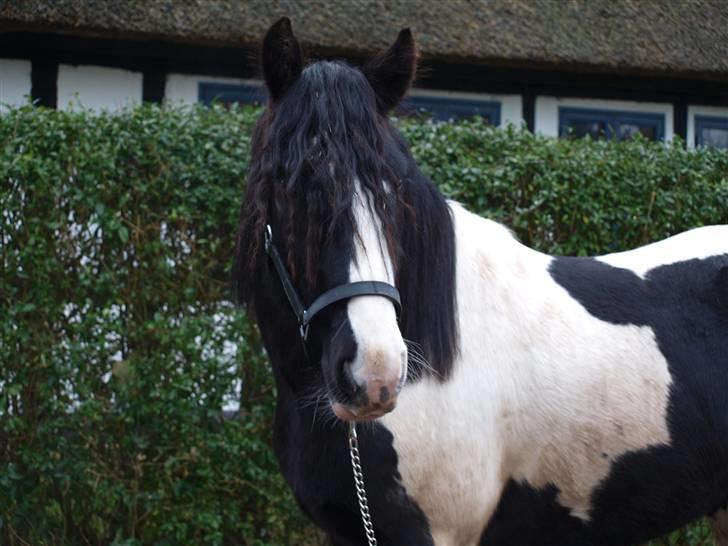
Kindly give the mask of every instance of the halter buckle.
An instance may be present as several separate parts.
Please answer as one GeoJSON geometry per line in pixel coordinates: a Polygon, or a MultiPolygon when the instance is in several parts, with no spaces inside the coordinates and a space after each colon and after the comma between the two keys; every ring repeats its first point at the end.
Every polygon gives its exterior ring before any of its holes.
{"type": "Polygon", "coordinates": [[[299,327],[299,333],[301,338],[303,342],[306,342],[308,334],[310,323],[306,318],[308,310],[304,309],[300,318],[299,327]]]}
{"type": "Polygon", "coordinates": [[[264,245],[266,253],[268,253],[271,245],[272,243],[272,229],[270,225],[271,224],[266,224],[266,228],[264,236],[264,245]]]}

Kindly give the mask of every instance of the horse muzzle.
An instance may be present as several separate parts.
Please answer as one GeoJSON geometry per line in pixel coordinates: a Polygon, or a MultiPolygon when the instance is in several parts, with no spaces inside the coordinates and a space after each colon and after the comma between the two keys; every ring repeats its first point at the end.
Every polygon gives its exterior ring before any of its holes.
{"type": "Polygon", "coordinates": [[[369,421],[379,418],[393,410],[396,406],[398,395],[402,387],[404,377],[400,376],[389,379],[378,377],[368,378],[358,383],[358,388],[350,403],[332,402],[332,410],[339,419],[346,421],[369,421]]]}
{"type": "Polygon", "coordinates": [[[393,399],[385,404],[377,403],[363,407],[357,407],[336,402],[332,404],[332,410],[339,419],[349,422],[371,421],[379,418],[393,410],[396,405],[396,400],[393,399]]]}

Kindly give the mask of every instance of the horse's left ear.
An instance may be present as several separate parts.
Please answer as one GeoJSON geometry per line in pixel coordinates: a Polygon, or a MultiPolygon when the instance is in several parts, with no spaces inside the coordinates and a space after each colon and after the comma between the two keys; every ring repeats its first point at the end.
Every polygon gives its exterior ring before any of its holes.
{"type": "Polygon", "coordinates": [[[262,56],[263,70],[267,87],[273,101],[279,101],[301,74],[303,66],[303,57],[300,45],[293,34],[290,19],[283,17],[273,24],[266,34],[263,41],[262,56]]]}
{"type": "Polygon", "coordinates": [[[390,48],[367,63],[362,70],[376,93],[378,108],[381,114],[386,114],[397,105],[409,89],[415,77],[416,72],[418,52],[412,33],[409,28],[401,30],[395,42],[390,48]]]}

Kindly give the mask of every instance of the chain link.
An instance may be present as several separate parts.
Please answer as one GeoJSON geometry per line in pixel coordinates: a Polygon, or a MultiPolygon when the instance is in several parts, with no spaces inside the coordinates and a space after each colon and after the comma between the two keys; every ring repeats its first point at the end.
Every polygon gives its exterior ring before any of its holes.
{"type": "Polygon", "coordinates": [[[363,525],[367,539],[368,546],[377,546],[377,541],[375,535],[368,504],[359,454],[358,441],[355,422],[350,422],[349,425],[348,439],[350,455],[354,477],[355,486],[363,525]]]}

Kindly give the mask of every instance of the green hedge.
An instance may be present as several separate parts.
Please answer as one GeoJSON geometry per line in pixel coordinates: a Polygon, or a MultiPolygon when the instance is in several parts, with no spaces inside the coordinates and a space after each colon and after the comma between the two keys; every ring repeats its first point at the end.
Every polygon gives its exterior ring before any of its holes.
{"type": "MultiPolygon", "coordinates": [[[[317,544],[321,539],[298,512],[278,472],[269,446],[273,405],[271,376],[252,324],[229,301],[229,267],[248,158],[249,136],[257,111],[232,108],[161,108],[145,106],[118,115],[58,112],[24,107],[0,115],[0,412],[0,544],[67,545],[214,544],[245,545],[317,544]],[[233,418],[224,418],[221,407],[237,395],[241,411],[233,418]]],[[[476,121],[450,125],[408,122],[399,123],[421,165],[445,192],[475,210],[509,224],[525,243],[548,252],[588,255],[633,247],[701,224],[728,223],[728,154],[716,151],[688,152],[680,145],[551,140],[513,129],[496,131],[476,121]]],[[[685,544],[703,544],[685,532],[672,538],[685,544]]],[[[688,532],[704,533],[702,526],[688,532]]]]}

